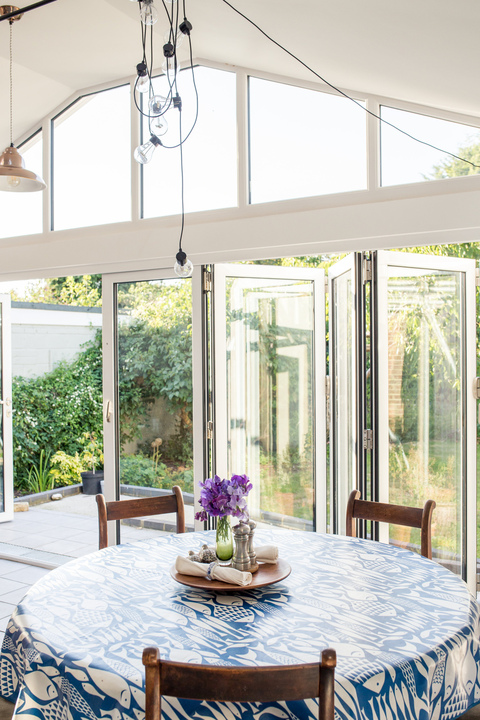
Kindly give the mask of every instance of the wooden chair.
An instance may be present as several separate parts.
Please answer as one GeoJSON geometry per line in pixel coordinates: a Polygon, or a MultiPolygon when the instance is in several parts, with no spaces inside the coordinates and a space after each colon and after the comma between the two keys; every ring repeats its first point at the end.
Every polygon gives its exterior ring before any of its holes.
{"type": "Polygon", "coordinates": [[[99,549],[108,547],[107,521],[177,512],[177,533],[185,533],[185,516],[183,496],[181,490],[178,486],[172,486],[172,494],[168,495],[110,502],[106,502],[103,494],[95,495],[98,507],[99,531],[99,549]]]}
{"type": "Polygon", "coordinates": [[[334,675],[336,663],[336,654],[334,649],[327,649],[322,652],[321,662],[298,665],[250,667],[215,666],[165,661],[160,660],[158,647],[148,647],[143,652],[143,663],[146,667],[146,720],[161,720],[161,695],[188,699],[223,702],[267,702],[299,700],[309,698],[319,698],[318,720],[334,720],[334,675]]]}
{"type": "Polygon", "coordinates": [[[423,508],[418,508],[360,500],[361,492],[353,489],[349,497],[346,514],[346,535],[352,537],[356,536],[355,518],[367,520],[384,522],[421,529],[421,555],[430,559],[432,558],[431,527],[432,513],[437,504],[432,500],[427,500],[423,508]]]}

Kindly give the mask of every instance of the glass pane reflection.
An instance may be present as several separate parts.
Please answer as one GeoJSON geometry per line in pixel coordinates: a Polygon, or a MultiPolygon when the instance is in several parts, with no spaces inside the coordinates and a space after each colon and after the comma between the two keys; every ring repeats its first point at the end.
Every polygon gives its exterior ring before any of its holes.
{"type": "Polygon", "coordinates": [[[227,283],[227,393],[228,473],[247,473],[254,487],[249,496],[249,507],[252,517],[265,522],[309,530],[314,530],[313,407],[313,283],[307,281],[228,278],[227,283]]]}
{"type": "MultiPolygon", "coordinates": [[[[461,274],[447,272],[390,268],[388,283],[388,394],[389,434],[389,500],[393,503],[422,507],[426,499],[433,498],[437,504],[433,517],[433,556],[456,573],[461,573],[463,429],[462,417],[463,355],[463,323],[461,274]]],[[[390,537],[395,544],[406,544],[413,549],[420,550],[420,530],[390,526],[390,537]]]]}

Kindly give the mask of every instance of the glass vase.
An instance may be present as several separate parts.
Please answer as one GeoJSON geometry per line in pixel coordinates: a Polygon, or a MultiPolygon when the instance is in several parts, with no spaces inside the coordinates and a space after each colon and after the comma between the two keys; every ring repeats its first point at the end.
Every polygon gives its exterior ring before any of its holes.
{"type": "Polygon", "coordinates": [[[216,552],[217,558],[220,564],[230,564],[233,554],[233,539],[230,516],[218,517],[216,533],[216,552]]]}

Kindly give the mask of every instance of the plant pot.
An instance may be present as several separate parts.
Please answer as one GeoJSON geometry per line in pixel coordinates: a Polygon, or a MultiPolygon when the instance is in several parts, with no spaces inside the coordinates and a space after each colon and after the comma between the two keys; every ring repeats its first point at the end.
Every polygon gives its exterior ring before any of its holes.
{"type": "Polygon", "coordinates": [[[94,495],[102,493],[103,489],[103,485],[104,475],[103,471],[92,473],[94,472],[89,471],[81,473],[82,481],[82,490],[83,494],[94,495]]]}

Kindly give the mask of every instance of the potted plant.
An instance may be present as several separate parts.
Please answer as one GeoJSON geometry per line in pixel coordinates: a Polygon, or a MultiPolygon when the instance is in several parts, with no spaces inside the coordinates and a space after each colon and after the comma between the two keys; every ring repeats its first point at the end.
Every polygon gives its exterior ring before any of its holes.
{"type": "Polygon", "coordinates": [[[95,434],[86,432],[82,437],[83,450],[80,456],[82,464],[86,465],[89,469],[81,472],[82,482],[82,490],[84,494],[95,495],[103,491],[103,485],[104,475],[103,470],[97,472],[96,467],[103,464],[104,459],[102,447],[98,442],[95,434]]]}
{"type": "Polygon", "coordinates": [[[53,467],[52,471],[53,477],[69,478],[71,482],[82,482],[82,490],[84,494],[94,495],[102,492],[104,475],[103,470],[98,471],[97,468],[102,465],[104,460],[102,446],[95,434],[87,432],[83,434],[79,441],[83,447],[82,451],[74,454],[76,455],[70,455],[62,451],[58,451],[51,459],[51,463],[53,467]]]}

